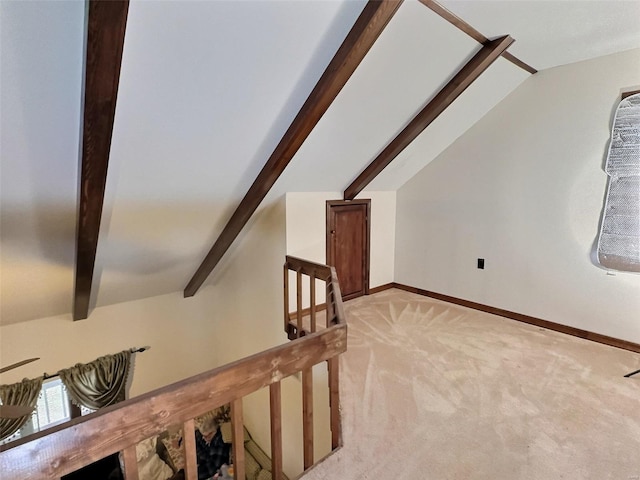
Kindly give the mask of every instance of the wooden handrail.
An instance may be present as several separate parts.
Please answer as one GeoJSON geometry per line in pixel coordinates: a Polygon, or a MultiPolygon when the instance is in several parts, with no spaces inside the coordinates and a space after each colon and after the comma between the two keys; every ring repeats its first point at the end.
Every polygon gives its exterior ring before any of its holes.
{"type": "Polygon", "coordinates": [[[318,279],[324,281],[331,279],[332,271],[332,267],[316,263],[306,260],[291,256],[286,256],[285,266],[290,270],[297,271],[299,270],[303,273],[310,276],[314,275],[318,279]]]}
{"type": "MultiPolygon", "coordinates": [[[[235,437],[242,436],[242,421],[241,398],[267,386],[277,392],[281,379],[300,372],[309,372],[314,365],[326,361],[337,366],[337,356],[347,350],[347,328],[342,311],[342,306],[335,272],[332,268],[287,257],[287,263],[294,265],[305,264],[305,271],[314,271],[325,278],[327,270],[336,305],[332,306],[337,313],[336,324],[331,327],[173,384],[142,395],[0,447],[0,472],[3,480],[58,478],[79,469],[111,454],[122,451],[128,478],[137,478],[137,466],[135,462],[135,446],[142,440],[160,434],[172,425],[183,425],[186,431],[193,430],[193,418],[231,402],[233,429],[235,437]]],[[[187,446],[187,466],[195,462],[195,445],[186,440],[187,446]]],[[[332,407],[332,421],[339,420],[339,407],[335,403],[332,407]]],[[[339,435],[340,425],[332,425],[333,436],[339,435]]],[[[282,465],[281,450],[278,458],[273,458],[277,467],[282,465]]],[[[330,371],[329,384],[336,380],[330,371]]],[[[236,454],[235,459],[242,462],[242,455],[236,454]]],[[[337,394],[330,392],[330,399],[337,398],[337,394]]],[[[280,418],[278,414],[272,417],[272,421],[280,418]]],[[[281,449],[281,439],[275,446],[281,449]]],[[[308,455],[304,464],[307,468],[308,455]]]]}
{"type": "MultiPolygon", "coordinates": [[[[326,328],[331,329],[340,326],[346,326],[346,320],[338,278],[334,267],[319,264],[287,255],[284,267],[285,316],[285,330],[292,341],[315,333],[317,328],[316,314],[319,309],[316,303],[316,290],[315,281],[318,279],[325,282],[326,286],[326,328]],[[309,328],[303,327],[303,317],[308,309],[303,309],[302,300],[302,274],[309,276],[309,328]],[[295,322],[289,314],[289,271],[296,272],[296,303],[295,322]]],[[[303,412],[304,470],[314,465],[313,390],[313,370],[309,368],[302,371],[303,412]]],[[[331,436],[332,451],[342,446],[341,421],[339,403],[339,358],[335,356],[327,360],[329,389],[331,436]]]]}
{"type": "Polygon", "coordinates": [[[286,256],[284,268],[284,282],[285,300],[284,327],[291,340],[316,331],[316,312],[327,308],[327,326],[344,324],[346,320],[342,303],[342,298],[337,274],[334,267],[328,266],[291,256],[286,256]],[[290,290],[288,272],[290,271],[296,272],[296,302],[295,323],[292,319],[293,314],[289,314],[289,294],[290,290]],[[302,274],[310,277],[309,287],[310,291],[310,308],[302,308],[302,274]],[[316,305],[315,280],[325,281],[326,285],[326,304],[316,305]],[[310,329],[302,327],[302,318],[308,313],[310,318],[310,329]]]}

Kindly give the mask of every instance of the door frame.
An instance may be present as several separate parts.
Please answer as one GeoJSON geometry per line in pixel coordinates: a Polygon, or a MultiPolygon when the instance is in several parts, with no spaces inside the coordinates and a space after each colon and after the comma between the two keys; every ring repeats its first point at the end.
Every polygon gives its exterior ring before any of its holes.
{"type": "MultiPolygon", "coordinates": [[[[335,207],[355,205],[366,205],[365,229],[366,229],[364,252],[363,278],[364,282],[364,295],[369,295],[370,271],[370,243],[371,221],[371,199],[358,199],[356,200],[326,200],[326,235],[325,239],[326,249],[326,261],[327,265],[334,266],[334,253],[332,250],[331,231],[332,233],[331,216],[331,209],[335,207]]],[[[351,295],[342,298],[346,300],[357,297],[361,295],[351,295]]]]}

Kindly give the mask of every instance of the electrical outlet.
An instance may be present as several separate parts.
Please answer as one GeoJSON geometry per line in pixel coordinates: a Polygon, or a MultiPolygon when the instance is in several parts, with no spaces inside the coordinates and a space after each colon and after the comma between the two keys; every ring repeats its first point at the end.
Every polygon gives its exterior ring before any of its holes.
{"type": "Polygon", "coordinates": [[[484,269],[485,263],[485,259],[481,258],[478,258],[477,261],[477,268],[480,269],[484,269]]]}

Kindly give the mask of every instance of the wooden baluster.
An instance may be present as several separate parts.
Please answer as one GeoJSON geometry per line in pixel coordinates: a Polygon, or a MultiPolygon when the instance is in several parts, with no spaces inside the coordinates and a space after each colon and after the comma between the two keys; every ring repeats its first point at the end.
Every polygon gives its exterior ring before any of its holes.
{"type": "Polygon", "coordinates": [[[330,279],[327,280],[326,293],[326,327],[328,328],[332,326],[335,316],[334,299],[333,290],[330,279]]]}
{"type": "Polygon", "coordinates": [[[332,439],[332,450],[334,450],[342,445],[341,420],[340,413],[339,390],[339,357],[335,356],[327,361],[328,363],[328,374],[330,402],[330,416],[332,439]]]}
{"type": "Polygon", "coordinates": [[[297,271],[297,290],[296,294],[297,306],[297,338],[301,337],[303,332],[302,315],[302,273],[299,268],[297,271]]]}
{"type": "Polygon", "coordinates": [[[284,328],[286,333],[289,334],[289,320],[290,322],[289,313],[289,271],[288,266],[285,262],[283,280],[284,284],[284,328]]]}
{"type": "Polygon", "coordinates": [[[136,450],[136,445],[133,445],[126,448],[122,451],[123,456],[124,466],[125,472],[124,472],[126,480],[137,480],[139,479],[136,450]]]}
{"type": "Polygon", "coordinates": [[[315,282],[316,278],[315,273],[312,273],[310,277],[310,329],[312,333],[316,333],[316,297],[315,282]]]}
{"type": "Polygon", "coordinates": [[[71,419],[78,418],[82,416],[82,412],[80,407],[74,403],[69,399],[68,401],[68,405],[70,417],[71,419]]]}
{"type": "Polygon", "coordinates": [[[306,470],[314,465],[314,435],[313,412],[313,372],[311,367],[302,372],[303,406],[303,436],[304,442],[303,446],[304,454],[304,469],[306,470]]]}
{"type": "Polygon", "coordinates": [[[276,382],[270,385],[270,398],[271,420],[271,444],[272,476],[273,480],[282,480],[282,439],[281,386],[281,382],[276,382]]]}
{"type": "Polygon", "coordinates": [[[185,460],[185,480],[198,480],[197,463],[194,420],[190,419],[183,423],[183,440],[185,460]]]}
{"type": "Polygon", "coordinates": [[[233,458],[234,458],[234,478],[239,479],[245,479],[245,455],[244,442],[243,419],[243,407],[242,398],[234,400],[231,404],[232,430],[233,458]]]}

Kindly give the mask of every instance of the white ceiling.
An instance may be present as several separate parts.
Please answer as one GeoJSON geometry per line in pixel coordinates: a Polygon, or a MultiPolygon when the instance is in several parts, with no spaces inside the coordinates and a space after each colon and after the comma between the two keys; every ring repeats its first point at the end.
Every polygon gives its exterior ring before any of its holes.
{"type": "MultiPolygon", "coordinates": [[[[187,1],[157,2],[133,0],[130,6],[94,286],[98,306],[181,290],[292,120],[363,7],[365,1],[187,1]]],[[[74,236],[77,188],[84,4],[74,1],[1,2],[2,94],[1,131],[1,320],[3,324],[70,312],[73,289],[74,236]]],[[[481,47],[415,0],[407,0],[276,184],[271,199],[287,191],[341,191],[443,86],[459,67],[481,47]]],[[[536,69],[640,45],[637,30],[604,22],[603,5],[619,4],[625,19],[638,9],[639,2],[448,2],[443,3],[489,37],[510,33],[517,41],[510,50],[536,69]],[[599,25],[598,35],[557,48],[561,39],[584,38],[599,25]]],[[[529,75],[501,58],[373,182],[371,189],[395,191],[523,81],[529,75]]]]}
{"type": "Polygon", "coordinates": [[[507,32],[518,41],[508,50],[538,70],[575,62],[640,47],[640,0],[545,0],[541,1],[519,0],[441,0],[442,4],[472,25],[490,39],[507,32]]]}

